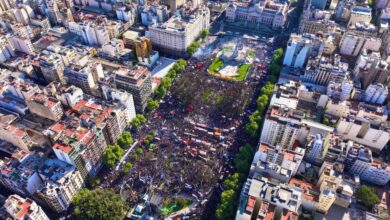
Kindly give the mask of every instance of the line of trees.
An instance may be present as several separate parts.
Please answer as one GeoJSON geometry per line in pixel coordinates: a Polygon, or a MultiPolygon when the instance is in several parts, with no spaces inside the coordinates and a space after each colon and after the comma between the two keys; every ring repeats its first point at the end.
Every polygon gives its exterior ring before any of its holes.
{"type": "Polygon", "coordinates": [[[209,32],[208,29],[203,29],[200,34],[198,38],[187,47],[186,51],[190,57],[199,49],[201,45],[199,41],[198,42],[199,38],[202,39],[204,39],[208,37],[209,36],[209,32]]]}
{"type": "MultiPolygon", "coordinates": [[[[239,204],[240,193],[243,185],[248,175],[254,154],[253,148],[248,144],[246,144],[239,149],[234,161],[236,172],[225,179],[223,183],[223,191],[221,195],[221,201],[216,210],[216,217],[221,220],[230,219],[234,219],[236,214],[237,208],[239,204]]],[[[260,94],[256,101],[257,103],[257,110],[249,117],[249,121],[244,130],[253,138],[257,138],[261,130],[262,120],[262,116],[266,109],[273,93],[275,84],[279,75],[281,68],[283,56],[283,49],[280,48],[274,51],[273,59],[269,66],[269,70],[271,74],[268,78],[266,84],[261,89],[260,94]]]]}
{"type": "Polygon", "coordinates": [[[270,64],[269,69],[270,75],[265,85],[261,89],[260,94],[256,101],[257,103],[257,108],[255,112],[249,117],[249,121],[246,125],[245,128],[246,133],[250,135],[252,138],[256,138],[260,133],[262,123],[263,119],[262,117],[265,112],[274,90],[275,83],[277,82],[278,77],[281,70],[282,61],[283,57],[283,49],[279,48],[274,51],[273,59],[270,64]]]}
{"type": "Polygon", "coordinates": [[[236,156],[234,161],[236,172],[226,178],[223,183],[223,191],[221,195],[221,201],[216,210],[216,215],[217,219],[225,220],[226,219],[234,219],[236,214],[241,189],[247,177],[254,153],[253,148],[248,144],[246,144],[240,148],[236,156]]]}
{"type": "Polygon", "coordinates": [[[165,97],[167,91],[171,89],[174,79],[185,70],[187,63],[184,59],[178,59],[176,62],[168,72],[166,76],[161,80],[161,84],[160,85],[156,90],[154,94],[154,98],[150,98],[148,101],[147,106],[148,111],[151,112],[159,108],[159,100],[165,97]]]}
{"type": "Polygon", "coordinates": [[[126,206],[124,202],[119,195],[115,193],[112,189],[96,189],[94,190],[82,189],[74,198],[72,202],[75,208],[73,217],[76,219],[102,219],[111,220],[124,219],[125,216],[126,206]]]}

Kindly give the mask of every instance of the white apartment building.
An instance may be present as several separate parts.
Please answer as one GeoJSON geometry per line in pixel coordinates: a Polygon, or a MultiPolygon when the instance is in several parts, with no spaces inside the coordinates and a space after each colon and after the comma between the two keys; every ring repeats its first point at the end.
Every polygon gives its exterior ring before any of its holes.
{"type": "Polygon", "coordinates": [[[316,163],[319,158],[323,148],[324,140],[321,135],[317,134],[319,135],[315,135],[309,144],[310,148],[309,152],[306,155],[307,162],[308,161],[312,163],[316,163]]]}
{"type": "Polygon", "coordinates": [[[123,90],[120,90],[112,88],[113,87],[103,85],[102,88],[103,98],[109,101],[117,101],[121,103],[125,108],[125,116],[127,124],[129,124],[136,115],[135,107],[133,97],[131,94],[123,90]]]}
{"type": "Polygon", "coordinates": [[[39,205],[38,205],[32,200],[28,198],[23,198],[18,195],[10,195],[5,202],[4,206],[3,206],[6,211],[13,219],[18,220],[49,220],[48,216],[46,214],[39,205]]]}
{"type": "Polygon", "coordinates": [[[353,89],[354,84],[353,84],[352,80],[344,80],[341,82],[337,83],[332,81],[328,84],[327,88],[327,92],[326,94],[330,97],[341,101],[345,101],[348,100],[353,89]]]}
{"type": "Polygon", "coordinates": [[[362,180],[369,182],[373,184],[383,186],[387,184],[390,180],[390,167],[386,165],[378,164],[374,164],[375,162],[371,166],[362,173],[360,177],[361,177],[362,180]]]}
{"type": "Polygon", "coordinates": [[[42,183],[38,189],[36,193],[37,197],[43,200],[49,207],[57,212],[62,212],[67,210],[72,200],[76,194],[80,191],[83,186],[84,181],[81,176],[79,171],[72,165],[57,159],[50,159],[45,162],[45,165],[41,167],[39,173],[42,183]]]}
{"type": "Polygon", "coordinates": [[[343,37],[340,43],[340,54],[344,55],[353,56],[358,56],[360,52],[364,49],[370,50],[373,51],[379,51],[380,47],[381,47],[382,41],[380,38],[368,36],[347,32],[343,37]]]}
{"type": "Polygon", "coordinates": [[[103,45],[109,42],[110,41],[110,37],[108,28],[106,22],[103,18],[98,18],[101,19],[97,21],[95,20],[88,20],[81,22],[78,23],[74,22],[69,22],[68,25],[69,31],[78,35],[82,37],[84,41],[85,42],[89,45],[103,45]]]}
{"type": "Polygon", "coordinates": [[[271,145],[279,145],[283,148],[291,148],[297,138],[301,125],[299,121],[295,120],[289,120],[285,118],[276,118],[272,117],[267,117],[264,121],[263,127],[260,139],[260,141],[271,145]]]}
{"type": "Polygon", "coordinates": [[[33,46],[31,42],[30,38],[29,38],[22,36],[13,35],[9,36],[9,41],[11,44],[14,49],[15,47],[15,50],[21,52],[31,55],[35,53],[34,50],[33,46]]]}
{"type": "Polygon", "coordinates": [[[371,148],[372,151],[380,152],[384,147],[390,139],[390,133],[384,129],[380,127],[378,128],[370,125],[369,121],[365,119],[361,118],[355,118],[349,117],[351,118],[340,118],[336,126],[336,132],[341,135],[344,139],[348,139],[363,145],[371,148]]]}
{"type": "Polygon", "coordinates": [[[2,35],[0,35],[0,63],[6,61],[12,57],[15,56],[14,49],[15,49],[6,36],[2,35]]]}
{"type": "Polygon", "coordinates": [[[325,56],[317,57],[314,59],[309,60],[304,73],[301,77],[304,82],[314,83],[315,84],[325,86],[332,82],[340,83],[348,78],[349,74],[348,67],[347,63],[341,61],[341,56],[337,54],[333,56],[329,57],[325,56]]]}
{"type": "Polygon", "coordinates": [[[352,8],[348,24],[348,26],[353,26],[357,23],[370,23],[371,21],[372,16],[371,13],[371,8],[367,7],[355,6],[357,7],[352,8]]]}
{"type": "Polygon", "coordinates": [[[309,57],[310,56],[314,57],[322,53],[323,48],[323,44],[321,39],[316,37],[311,34],[304,34],[302,35],[292,34],[288,42],[283,62],[283,65],[296,68],[303,68],[306,64],[309,57]]]}
{"type": "Polygon", "coordinates": [[[378,84],[370,84],[364,93],[364,101],[369,103],[382,104],[384,103],[387,98],[388,94],[388,88],[382,84],[380,83],[376,83],[378,84]]]}
{"type": "Polygon", "coordinates": [[[172,16],[169,20],[162,24],[156,24],[149,27],[150,37],[153,45],[159,49],[163,50],[167,53],[178,54],[184,54],[187,48],[200,34],[203,29],[208,29],[210,22],[210,10],[206,7],[197,9],[193,14],[183,14],[180,16],[172,16]]]}
{"type": "Polygon", "coordinates": [[[297,147],[296,149],[292,150],[282,149],[281,147],[268,145],[269,144],[259,143],[259,148],[254,157],[251,168],[250,175],[257,174],[271,177],[280,181],[286,183],[294,176],[295,176],[301,164],[303,157],[305,153],[305,149],[297,147]]]}
{"type": "Polygon", "coordinates": [[[117,19],[124,21],[129,22],[130,25],[133,25],[137,16],[135,10],[127,10],[126,7],[119,7],[121,8],[117,8],[115,12],[116,12],[117,19]]]}

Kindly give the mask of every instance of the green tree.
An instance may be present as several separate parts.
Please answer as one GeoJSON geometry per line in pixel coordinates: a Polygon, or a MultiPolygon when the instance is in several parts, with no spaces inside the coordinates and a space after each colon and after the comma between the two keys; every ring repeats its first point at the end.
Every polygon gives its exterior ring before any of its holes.
{"type": "Polygon", "coordinates": [[[267,95],[261,95],[261,97],[260,95],[256,101],[257,103],[257,107],[260,112],[263,112],[265,109],[268,103],[269,98],[268,97],[267,95]]]}
{"type": "Polygon", "coordinates": [[[155,94],[157,99],[161,99],[165,97],[167,90],[165,87],[161,86],[160,86],[156,89],[155,94]]]}
{"type": "Polygon", "coordinates": [[[236,156],[235,161],[237,172],[245,174],[249,171],[249,168],[253,158],[253,152],[252,148],[249,144],[243,145],[245,146],[240,147],[239,152],[236,156]]]}
{"type": "Polygon", "coordinates": [[[191,43],[187,49],[187,53],[191,56],[197,51],[200,46],[200,43],[197,41],[193,41],[195,42],[191,43]]]}
{"type": "Polygon", "coordinates": [[[236,191],[232,190],[227,190],[221,193],[221,202],[216,211],[216,215],[217,219],[223,220],[230,219],[234,219],[236,212],[237,204],[238,206],[237,199],[237,195],[236,191]]]}
{"type": "Polygon", "coordinates": [[[103,162],[107,165],[111,167],[113,167],[116,163],[118,161],[121,159],[124,153],[124,150],[118,145],[108,145],[108,146],[104,154],[103,155],[103,162]]]}
{"type": "Polygon", "coordinates": [[[161,86],[167,89],[168,91],[171,87],[173,82],[173,79],[168,77],[164,77],[161,82],[161,86]]]}
{"type": "Polygon", "coordinates": [[[100,219],[113,220],[124,219],[126,207],[124,202],[119,195],[116,194],[113,190],[109,189],[96,189],[91,191],[87,190],[81,190],[75,197],[72,202],[75,207],[73,215],[75,219],[91,220],[100,219]]]}
{"type": "Polygon", "coordinates": [[[127,162],[124,167],[122,171],[125,173],[129,173],[132,167],[133,167],[133,163],[129,162],[127,162]]]}
{"type": "Polygon", "coordinates": [[[358,187],[355,193],[355,195],[358,201],[362,202],[364,204],[368,207],[371,208],[376,204],[380,202],[380,200],[378,196],[375,192],[373,188],[365,185],[363,185],[358,187]]]}
{"type": "Polygon", "coordinates": [[[239,185],[240,181],[240,177],[239,173],[234,173],[234,174],[229,176],[224,180],[223,185],[224,190],[228,190],[232,189],[234,190],[238,190],[239,185]]]}
{"type": "Polygon", "coordinates": [[[143,154],[143,149],[142,148],[138,148],[136,151],[137,154],[143,154]]]}
{"type": "Polygon", "coordinates": [[[149,112],[151,112],[159,108],[159,102],[160,101],[156,100],[150,98],[147,103],[147,108],[149,112]]]}
{"type": "Polygon", "coordinates": [[[259,128],[258,122],[257,124],[256,121],[251,121],[247,124],[246,124],[245,128],[245,132],[251,136],[253,138],[257,137],[258,132],[259,128]]]}
{"type": "Polygon", "coordinates": [[[173,79],[174,78],[176,78],[177,74],[175,70],[172,68],[168,71],[168,72],[166,76],[173,79]]]}
{"type": "Polygon", "coordinates": [[[176,63],[182,66],[186,67],[187,63],[184,59],[179,59],[175,62],[178,62],[176,63]]]}
{"type": "Polygon", "coordinates": [[[274,88],[274,84],[268,82],[263,88],[262,86],[261,93],[263,95],[269,96],[273,94],[274,88]]]}
{"type": "Polygon", "coordinates": [[[137,129],[143,124],[146,122],[146,118],[142,115],[138,115],[140,114],[136,115],[136,117],[132,119],[131,123],[130,121],[130,126],[133,128],[137,129]]]}
{"type": "Polygon", "coordinates": [[[269,69],[270,73],[274,76],[278,76],[281,70],[281,66],[280,65],[273,62],[269,67],[269,69]]]}
{"type": "Polygon", "coordinates": [[[209,33],[208,29],[203,29],[201,32],[200,38],[201,37],[203,39],[207,38],[209,34],[209,33]]]}
{"type": "Polygon", "coordinates": [[[133,143],[133,139],[131,133],[127,131],[124,131],[120,137],[118,138],[117,143],[123,148],[124,148],[132,144],[133,143]]]}
{"type": "Polygon", "coordinates": [[[185,67],[184,65],[180,65],[177,63],[175,63],[172,68],[172,69],[176,71],[176,73],[180,73],[184,71],[185,67]]]}
{"type": "Polygon", "coordinates": [[[100,185],[101,182],[99,178],[95,176],[93,177],[88,178],[88,184],[93,188],[95,188],[100,185]]]}

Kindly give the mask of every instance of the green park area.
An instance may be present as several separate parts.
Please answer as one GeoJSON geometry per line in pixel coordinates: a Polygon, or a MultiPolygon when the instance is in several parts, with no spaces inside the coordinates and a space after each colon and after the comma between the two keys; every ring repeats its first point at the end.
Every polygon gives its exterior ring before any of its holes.
{"type": "Polygon", "coordinates": [[[168,198],[164,200],[162,207],[160,210],[162,215],[168,215],[174,212],[176,212],[188,207],[192,204],[192,201],[187,199],[181,198],[177,198],[171,199],[173,198],[168,198]]]}
{"type": "Polygon", "coordinates": [[[239,75],[235,76],[236,80],[241,81],[243,81],[245,78],[249,68],[250,68],[250,64],[242,64],[238,69],[238,74],[239,75]]]}
{"type": "Polygon", "coordinates": [[[216,57],[211,64],[208,69],[209,72],[214,74],[216,73],[220,73],[218,72],[219,70],[224,64],[223,60],[222,60],[218,57],[216,57]]]}

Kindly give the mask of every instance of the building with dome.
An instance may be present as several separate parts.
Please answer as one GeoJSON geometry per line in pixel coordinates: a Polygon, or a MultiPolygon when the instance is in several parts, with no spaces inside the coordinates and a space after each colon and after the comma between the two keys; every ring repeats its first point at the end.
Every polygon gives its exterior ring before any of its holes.
{"type": "Polygon", "coordinates": [[[228,22],[242,22],[259,25],[262,24],[270,26],[274,29],[278,29],[283,28],[287,20],[288,11],[288,7],[287,3],[279,3],[272,0],[262,0],[258,3],[254,4],[252,3],[248,5],[239,5],[236,3],[231,2],[226,10],[226,18],[228,22]]]}

